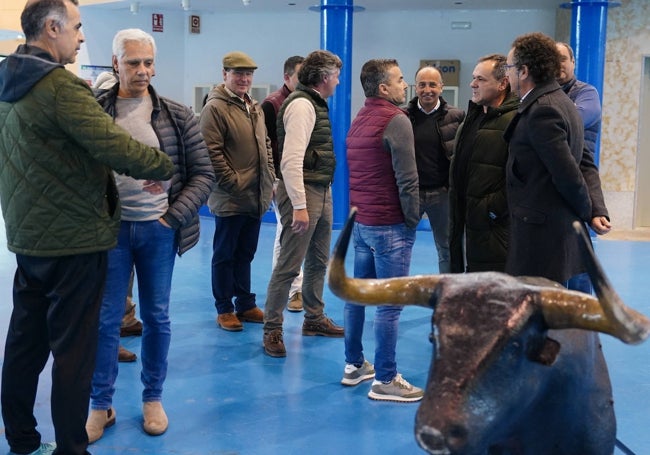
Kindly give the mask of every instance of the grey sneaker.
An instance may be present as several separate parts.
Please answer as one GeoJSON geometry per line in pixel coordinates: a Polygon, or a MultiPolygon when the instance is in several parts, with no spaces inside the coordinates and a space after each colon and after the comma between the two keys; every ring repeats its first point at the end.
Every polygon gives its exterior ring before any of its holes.
{"type": "Polygon", "coordinates": [[[423,390],[410,384],[398,373],[392,381],[388,383],[384,383],[375,379],[372,384],[368,397],[374,400],[401,402],[415,402],[421,400],[424,394],[423,390]]]}
{"type": "Polygon", "coordinates": [[[343,377],[341,380],[341,384],[348,386],[353,386],[358,384],[364,381],[374,378],[375,374],[374,366],[365,359],[363,363],[359,368],[352,364],[346,364],[343,377]]]}

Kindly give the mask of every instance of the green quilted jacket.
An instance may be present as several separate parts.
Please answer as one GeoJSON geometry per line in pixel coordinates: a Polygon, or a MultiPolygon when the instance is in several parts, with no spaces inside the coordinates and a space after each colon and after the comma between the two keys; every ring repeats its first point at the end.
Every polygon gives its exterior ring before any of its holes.
{"type": "Polygon", "coordinates": [[[108,116],[96,101],[91,90],[85,82],[54,61],[48,53],[36,47],[21,44],[16,52],[0,63],[0,201],[6,229],[8,249],[14,253],[33,256],[58,256],[96,252],[111,249],[116,243],[120,214],[119,203],[111,169],[141,179],[167,180],[172,174],[172,163],[166,154],[135,141],[108,116]]]}

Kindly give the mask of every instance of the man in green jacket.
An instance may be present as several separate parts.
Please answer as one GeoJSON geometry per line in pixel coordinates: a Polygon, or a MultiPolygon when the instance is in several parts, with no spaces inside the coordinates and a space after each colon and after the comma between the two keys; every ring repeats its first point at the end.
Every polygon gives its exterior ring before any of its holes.
{"type": "Polygon", "coordinates": [[[112,170],[143,179],[166,180],[172,176],[172,162],[164,153],[135,141],[102,110],[85,82],[65,69],[63,65],[74,62],[83,38],[77,0],[29,1],[20,17],[26,42],[0,64],[0,196],[9,250],[16,254],[17,268],[13,288],[14,304],[5,347],[1,392],[2,414],[11,454],[86,454],[88,442],[85,427],[98,335],[98,317],[106,277],[107,251],[116,245],[120,216],[120,208],[112,170]],[[42,444],[33,411],[39,376],[51,352],[54,359],[52,370],[51,410],[57,444],[42,444]]]}
{"type": "Polygon", "coordinates": [[[243,322],[262,323],[263,313],[256,304],[256,294],[251,291],[251,266],[257,247],[262,218],[270,206],[275,176],[271,145],[266,132],[264,113],[257,101],[250,97],[249,92],[257,65],[251,57],[241,51],[233,51],[223,57],[223,76],[224,82],[211,90],[200,116],[201,131],[208,148],[216,179],[216,183],[208,200],[208,205],[215,218],[215,227],[211,268],[212,288],[217,315],[216,324],[226,331],[243,331],[243,322]]]}

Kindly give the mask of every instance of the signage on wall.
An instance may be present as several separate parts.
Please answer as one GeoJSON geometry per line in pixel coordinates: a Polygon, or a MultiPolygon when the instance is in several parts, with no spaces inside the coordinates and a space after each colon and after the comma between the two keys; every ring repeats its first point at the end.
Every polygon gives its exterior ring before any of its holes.
{"type": "Polygon", "coordinates": [[[190,32],[196,34],[200,34],[200,16],[196,15],[191,15],[190,18],[190,32]]]}
{"type": "Polygon", "coordinates": [[[163,14],[161,13],[153,13],[152,16],[152,31],[155,32],[163,32],[163,14]]]}
{"type": "Polygon", "coordinates": [[[426,59],[422,59],[420,62],[420,67],[427,66],[434,66],[441,72],[444,84],[448,86],[459,86],[460,66],[460,60],[448,60],[426,59]]]}

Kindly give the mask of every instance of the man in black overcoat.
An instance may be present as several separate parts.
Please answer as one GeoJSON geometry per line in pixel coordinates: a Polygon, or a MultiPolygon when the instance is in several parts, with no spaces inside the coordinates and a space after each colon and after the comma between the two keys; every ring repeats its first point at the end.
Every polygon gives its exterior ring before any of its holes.
{"type": "Polygon", "coordinates": [[[510,211],[511,229],[506,272],[515,275],[542,276],[562,283],[585,271],[580,256],[580,246],[572,229],[572,222],[576,220],[586,223],[591,221],[592,209],[588,187],[579,166],[583,156],[584,131],[581,119],[573,103],[562,90],[556,79],[560,66],[559,56],[553,39],[541,33],[530,33],[516,38],[507,57],[507,75],[513,91],[519,95],[521,104],[516,115],[503,135],[509,143],[509,156],[506,166],[507,192],[510,211]]]}

